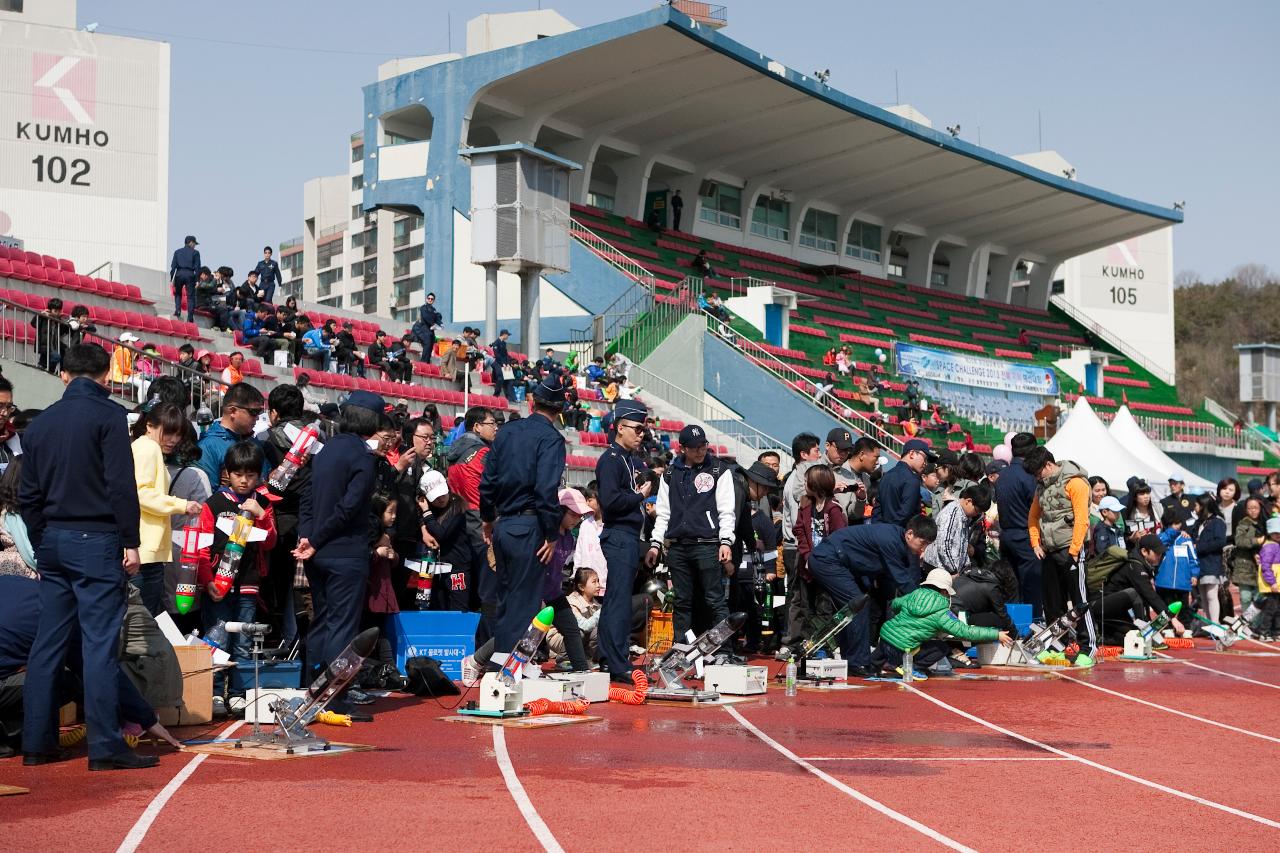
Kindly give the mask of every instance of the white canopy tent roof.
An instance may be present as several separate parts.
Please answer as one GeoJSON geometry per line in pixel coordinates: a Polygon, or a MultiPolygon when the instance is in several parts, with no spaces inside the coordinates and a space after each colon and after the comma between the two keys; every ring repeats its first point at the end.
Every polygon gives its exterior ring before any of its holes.
{"type": "Polygon", "coordinates": [[[1046,445],[1058,460],[1070,460],[1083,467],[1089,474],[1104,477],[1114,492],[1124,492],[1127,479],[1136,476],[1148,481],[1156,498],[1168,494],[1167,478],[1172,469],[1158,468],[1133,453],[1114,438],[1083,396],[1076,401],[1064,423],[1046,445]]]}
{"type": "Polygon", "coordinates": [[[1188,470],[1166,454],[1147,436],[1131,413],[1127,406],[1121,406],[1109,427],[1108,431],[1112,438],[1140,459],[1157,469],[1165,472],[1159,479],[1164,483],[1170,475],[1182,476],[1188,489],[1195,492],[1206,491],[1213,494],[1216,484],[1188,470]]]}

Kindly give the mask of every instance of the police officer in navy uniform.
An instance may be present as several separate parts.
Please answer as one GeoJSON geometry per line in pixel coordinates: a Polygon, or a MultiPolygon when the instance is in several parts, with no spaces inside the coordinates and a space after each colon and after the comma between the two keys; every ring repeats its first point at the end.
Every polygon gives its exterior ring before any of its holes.
{"type": "Polygon", "coordinates": [[[723,581],[725,567],[733,572],[732,549],[735,538],[737,498],[730,465],[709,453],[704,429],[696,425],[685,425],[679,436],[681,454],[673,461],[660,485],[656,505],[656,520],[645,562],[651,567],[656,564],[665,540],[670,539],[666,561],[670,572],[675,595],[673,618],[674,635],[682,640],[692,628],[693,596],[700,592],[715,624],[727,618],[728,610],[723,581]]]}
{"type": "Polygon", "coordinates": [[[189,235],[184,238],[184,246],[175,251],[171,261],[170,278],[172,291],[175,299],[173,317],[179,317],[182,308],[183,292],[187,294],[187,321],[192,322],[194,318],[195,300],[195,285],[201,265],[200,252],[195,248],[198,244],[195,236],[189,235]]]}
{"type": "Polygon", "coordinates": [[[620,400],[612,413],[616,437],[597,462],[596,473],[602,530],[600,540],[608,569],[607,587],[598,627],[601,652],[613,680],[630,684],[629,639],[632,619],[631,604],[632,591],[640,557],[641,536],[644,523],[643,503],[650,493],[652,485],[643,475],[643,466],[634,454],[644,440],[647,408],[635,400],[620,400]]]}
{"type": "Polygon", "coordinates": [[[257,263],[254,271],[258,273],[258,292],[256,296],[259,301],[274,305],[274,295],[277,285],[282,281],[282,274],[278,263],[272,258],[273,252],[271,246],[265,246],[263,250],[263,260],[257,263]]]}
{"type": "Polygon", "coordinates": [[[558,495],[565,467],[566,451],[564,438],[557,427],[565,395],[559,374],[551,373],[532,388],[532,415],[506,424],[500,429],[485,462],[479,488],[480,510],[484,540],[492,545],[496,562],[498,591],[494,642],[496,650],[505,653],[513,649],[542,605],[545,566],[551,561],[563,512],[558,495]]]}

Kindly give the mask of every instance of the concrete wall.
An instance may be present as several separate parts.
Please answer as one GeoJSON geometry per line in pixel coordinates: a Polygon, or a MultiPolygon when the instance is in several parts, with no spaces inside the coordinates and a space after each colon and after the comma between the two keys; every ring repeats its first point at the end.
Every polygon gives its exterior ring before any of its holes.
{"type": "Polygon", "coordinates": [[[704,387],[704,369],[703,344],[706,333],[706,322],[701,316],[691,315],[671,332],[639,366],[655,375],[663,378],[696,397],[700,395],[704,387]]]}
{"type": "MultiPolygon", "coordinates": [[[[788,389],[778,380],[708,332],[704,332],[703,349],[703,380],[706,391],[727,407],[741,414],[745,422],[768,435],[787,441],[800,432],[808,431],[822,437],[841,424],[796,393],[788,389]]],[[[681,369],[685,371],[689,369],[685,364],[681,369]]]]}
{"type": "Polygon", "coordinates": [[[13,383],[14,389],[13,396],[15,405],[20,409],[36,408],[43,409],[60,399],[64,390],[64,386],[59,376],[55,376],[36,368],[6,359],[3,363],[4,376],[13,383]]]}

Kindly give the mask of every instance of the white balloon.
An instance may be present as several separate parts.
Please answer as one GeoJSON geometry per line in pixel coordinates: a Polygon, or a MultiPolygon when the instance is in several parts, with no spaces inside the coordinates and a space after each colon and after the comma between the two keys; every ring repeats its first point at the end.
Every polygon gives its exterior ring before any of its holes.
{"type": "Polygon", "coordinates": [[[883,349],[878,347],[877,347],[874,351],[877,356],[883,355],[883,349]]]}
{"type": "Polygon", "coordinates": [[[850,418],[853,414],[853,410],[849,407],[844,408],[842,413],[845,418],[850,418]]]}
{"type": "Polygon", "coordinates": [[[929,404],[927,400],[922,398],[920,401],[920,406],[923,410],[923,408],[928,408],[929,404]]]}
{"type": "Polygon", "coordinates": [[[887,357],[885,354],[881,353],[878,357],[880,363],[885,363],[887,359],[887,357]]]}

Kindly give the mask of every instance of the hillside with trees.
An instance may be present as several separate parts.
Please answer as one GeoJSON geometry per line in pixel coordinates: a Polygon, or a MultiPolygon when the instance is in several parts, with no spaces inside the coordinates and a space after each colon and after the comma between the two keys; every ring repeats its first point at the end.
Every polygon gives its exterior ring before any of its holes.
{"type": "Polygon", "coordinates": [[[1187,405],[1196,407],[1207,395],[1234,412],[1240,409],[1238,397],[1238,359],[1233,347],[1237,343],[1280,342],[1280,279],[1264,266],[1252,264],[1238,267],[1223,281],[1207,283],[1191,272],[1179,272],[1174,293],[1177,388],[1180,400],[1187,405]]]}

